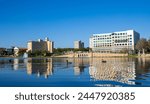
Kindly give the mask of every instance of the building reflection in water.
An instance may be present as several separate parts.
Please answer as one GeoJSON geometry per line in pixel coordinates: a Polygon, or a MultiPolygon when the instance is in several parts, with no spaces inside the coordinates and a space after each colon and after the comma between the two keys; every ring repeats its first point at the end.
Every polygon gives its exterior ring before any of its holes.
{"type": "Polygon", "coordinates": [[[110,59],[106,58],[107,63],[103,63],[101,58],[91,58],[90,61],[89,73],[91,77],[95,80],[100,80],[111,81],[115,81],[128,84],[136,84],[130,80],[134,80],[135,78],[135,63],[132,59],[124,58],[108,58],[110,59]]]}
{"type": "MultiPolygon", "coordinates": [[[[14,58],[14,59],[11,59],[11,62],[8,62],[11,63],[12,62],[14,64],[12,65],[13,70],[26,69],[27,61],[28,59],[19,59],[19,58],[14,58]]],[[[9,61],[10,61],[10,60],[9,61]]]]}
{"type": "Polygon", "coordinates": [[[84,73],[84,70],[89,63],[89,59],[87,58],[74,58],[74,74],[76,75],[80,75],[83,71],[84,73]]]}
{"type": "MultiPolygon", "coordinates": [[[[39,77],[39,76],[43,76],[46,78],[48,78],[48,76],[52,75],[54,71],[53,70],[55,69],[57,73],[57,69],[73,69],[74,71],[74,75],[80,75],[83,73],[90,75],[91,79],[91,80],[98,81],[115,81],[127,84],[132,84],[130,85],[137,84],[141,84],[144,82],[138,80],[146,80],[146,77],[149,82],[150,72],[150,58],[105,58],[104,60],[108,61],[105,63],[102,62],[102,58],[56,58],[51,59],[53,58],[46,59],[43,58],[39,59],[35,58],[21,59],[16,58],[9,60],[11,59],[4,59],[4,58],[0,60],[0,70],[3,69],[10,68],[8,69],[18,70],[18,69],[22,70],[22,69],[26,71],[27,69],[27,74],[32,75],[34,74],[39,77]],[[66,60],[68,60],[68,64],[66,64],[66,60]],[[88,70],[88,68],[89,69],[89,73],[88,70]]],[[[67,70],[64,70],[64,74],[65,72],[67,70]]]]}
{"type": "Polygon", "coordinates": [[[27,63],[27,74],[32,75],[30,74],[35,74],[39,77],[43,75],[46,77],[44,78],[49,78],[47,77],[53,74],[53,73],[52,58],[48,58],[50,59],[29,59],[27,63]]]}
{"type": "Polygon", "coordinates": [[[13,68],[14,70],[18,70],[19,68],[19,59],[17,58],[15,58],[13,64],[13,68]]]}

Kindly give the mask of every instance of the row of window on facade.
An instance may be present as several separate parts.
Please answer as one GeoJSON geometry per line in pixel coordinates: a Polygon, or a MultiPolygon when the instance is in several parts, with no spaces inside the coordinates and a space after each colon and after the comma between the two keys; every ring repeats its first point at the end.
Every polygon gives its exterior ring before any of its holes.
{"type": "Polygon", "coordinates": [[[97,35],[92,37],[95,38],[100,37],[105,38],[116,38],[119,37],[117,38],[124,37],[132,37],[132,35],[131,34],[127,35],[127,33],[120,33],[116,34],[118,33],[113,33],[109,35],[97,35]],[[112,36],[113,37],[111,37],[111,36],[112,36]]]}
{"type": "Polygon", "coordinates": [[[113,33],[110,35],[127,35],[127,33],[113,33]]]}
{"type": "Polygon", "coordinates": [[[114,45],[110,44],[94,44],[94,47],[105,47],[118,46],[125,46],[132,45],[132,43],[128,43],[130,44],[112,44],[114,45]]]}
{"type": "Polygon", "coordinates": [[[114,42],[117,43],[128,42],[132,42],[132,39],[127,40],[129,39],[120,39],[118,40],[107,40],[95,41],[92,42],[96,43],[105,43],[103,42],[108,43],[114,42]]]}
{"type": "Polygon", "coordinates": [[[111,39],[117,38],[120,39],[132,39],[132,37],[128,37],[124,36],[123,37],[115,36],[117,37],[107,38],[95,38],[92,40],[98,40],[111,39]]]}

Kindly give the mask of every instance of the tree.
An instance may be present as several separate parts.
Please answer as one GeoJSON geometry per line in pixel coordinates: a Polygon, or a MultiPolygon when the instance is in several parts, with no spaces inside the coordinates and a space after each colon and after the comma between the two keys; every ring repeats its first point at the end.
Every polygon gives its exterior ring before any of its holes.
{"type": "Polygon", "coordinates": [[[140,39],[137,43],[135,48],[137,49],[135,50],[142,51],[144,50],[146,52],[148,49],[148,43],[146,39],[144,38],[140,39]]]}
{"type": "Polygon", "coordinates": [[[3,56],[5,52],[5,49],[4,48],[0,48],[0,56],[3,56]]]}
{"type": "Polygon", "coordinates": [[[20,56],[24,56],[23,55],[26,51],[28,49],[19,49],[18,55],[20,56]]]}
{"type": "Polygon", "coordinates": [[[80,51],[81,52],[88,52],[89,51],[89,47],[85,48],[76,49],[72,48],[58,48],[56,49],[55,47],[54,52],[55,55],[60,55],[68,53],[76,52],[80,51]]]}
{"type": "Polygon", "coordinates": [[[148,52],[150,52],[150,39],[146,42],[148,42],[148,52]]]}

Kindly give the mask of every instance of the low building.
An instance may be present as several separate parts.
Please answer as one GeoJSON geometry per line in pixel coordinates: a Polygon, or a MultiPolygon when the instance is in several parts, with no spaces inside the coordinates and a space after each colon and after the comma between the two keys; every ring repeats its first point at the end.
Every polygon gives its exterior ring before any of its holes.
{"type": "Polygon", "coordinates": [[[22,55],[27,51],[27,48],[14,47],[14,56],[19,56],[19,54],[23,54],[22,55]]]}
{"type": "Polygon", "coordinates": [[[19,48],[18,47],[14,47],[14,56],[18,56],[19,54],[19,48]]]}
{"type": "Polygon", "coordinates": [[[46,51],[52,53],[53,53],[54,43],[54,42],[48,40],[50,39],[46,38],[45,37],[45,41],[44,41],[40,39],[37,40],[39,41],[29,41],[27,44],[28,50],[26,51],[30,52],[29,51],[33,52],[38,51],[46,51]]]}
{"type": "Polygon", "coordinates": [[[10,48],[6,48],[6,54],[9,55],[14,55],[14,47],[13,46],[10,48]]]}
{"type": "Polygon", "coordinates": [[[92,51],[97,52],[119,52],[125,50],[127,50],[129,52],[134,52],[136,43],[137,43],[140,38],[140,34],[137,32],[133,30],[126,30],[128,31],[123,31],[108,33],[98,34],[94,34],[90,37],[89,41],[90,41],[89,45],[90,43],[90,49],[91,47],[92,51]]]}
{"type": "Polygon", "coordinates": [[[74,41],[74,47],[75,49],[79,49],[84,48],[84,41],[83,43],[80,39],[79,41],[74,41]]]}

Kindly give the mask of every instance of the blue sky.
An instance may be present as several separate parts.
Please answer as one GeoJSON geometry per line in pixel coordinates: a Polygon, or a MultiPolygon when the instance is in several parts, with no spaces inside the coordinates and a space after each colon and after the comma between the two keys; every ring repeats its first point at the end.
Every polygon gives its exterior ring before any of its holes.
{"type": "Polygon", "coordinates": [[[94,33],[101,33],[119,31],[131,29],[138,31],[141,35],[141,37],[150,38],[150,0],[0,0],[0,47],[8,47],[13,46],[26,47],[27,41],[32,40],[37,40],[38,38],[45,39],[43,38],[48,37],[55,42],[55,47],[73,47],[73,41],[77,40],[81,40],[85,42],[85,46],[88,46],[89,42],[89,37],[94,33]]]}

